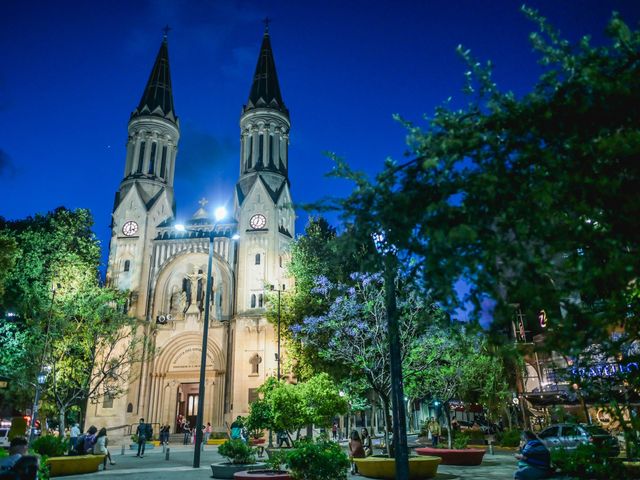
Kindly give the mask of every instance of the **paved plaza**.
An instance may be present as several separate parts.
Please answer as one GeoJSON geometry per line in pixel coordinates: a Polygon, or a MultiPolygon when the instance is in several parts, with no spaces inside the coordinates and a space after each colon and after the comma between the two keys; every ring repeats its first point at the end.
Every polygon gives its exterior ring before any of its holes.
{"type": "MultiPolygon", "coordinates": [[[[171,447],[169,460],[165,460],[165,455],[160,447],[146,452],[144,458],[137,458],[132,450],[127,450],[123,456],[119,447],[113,446],[112,457],[117,464],[97,473],[64,477],[68,479],[90,479],[115,480],[121,477],[144,480],[178,480],[205,479],[212,478],[209,464],[225,461],[217,452],[217,446],[207,446],[201,457],[201,468],[195,470],[192,466],[193,456],[193,447],[178,445],[171,447]]],[[[481,466],[473,467],[439,466],[437,480],[503,480],[512,479],[516,464],[512,454],[502,453],[497,453],[493,455],[487,454],[481,466]]],[[[349,479],[363,479],[368,478],[358,475],[349,475],[349,479]]]]}

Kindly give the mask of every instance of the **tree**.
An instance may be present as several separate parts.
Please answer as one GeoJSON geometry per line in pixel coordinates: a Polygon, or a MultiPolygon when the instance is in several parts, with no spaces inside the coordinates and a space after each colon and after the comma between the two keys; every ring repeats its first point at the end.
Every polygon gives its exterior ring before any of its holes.
{"type": "Polygon", "coordinates": [[[135,336],[136,321],[125,314],[123,309],[127,294],[100,286],[98,278],[100,251],[98,242],[91,229],[93,222],[89,211],[81,209],[71,211],[61,207],[52,212],[12,222],[0,220],[0,238],[9,238],[16,247],[12,268],[6,273],[4,295],[0,297],[1,310],[13,312],[14,323],[2,326],[7,334],[5,342],[12,347],[6,355],[0,356],[0,371],[7,371],[12,386],[9,394],[13,405],[29,404],[36,375],[44,366],[50,367],[51,372],[43,389],[43,402],[50,402],[59,412],[61,432],[64,430],[65,414],[72,405],[83,408],[87,400],[95,401],[106,395],[114,397],[122,394],[122,380],[132,362],[138,360],[142,339],[135,336]]]}
{"type": "MultiPolygon", "coordinates": [[[[491,78],[491,65],[476,62],[468,50],[458,49],[468,66],[466,88],[469,104],[461,109],[448,102],[437,108],[422,127],[406,122],[411,159],[401,164],[389,160],[373,182],[338,159],[333,174],[355,181],[354,193],[333,203],[364,237],[375,225],[384,224],[388,241],[413,262],[414,271],[440,305],[451,312],[466,302],[475,304],[474,315],[479,318],[489,301],[494,331],[504,330],[514,316],[514,303],[530,318],[543,308],[547,312],[546,347],[585,363],[595,358],[587,353],[590,345],[598,344],[610,359],[625,356],[640,332],[639,256],[640,202],[635,192],[640,191],[640,61],[640,32],[631,30],[616,13],[608,24],[609,44],[594,48],[587,36],[574,45],[565,40],[535,10],[523,9],[540,29],[530,37],[545,70],[530,93],[518,98],[513,93],[500,91],[491,78]],[[454,285],[463,278],[471,287],[467,297],[460,299],[454,285]]],[[[636,374],[627,379],[637,388],[636,374]]]]}
{"type": "Polygon", "coordinates": [[[52,367],[52,372],[49,387],[46,392],[54,401],[58,411],[60,432],[64,432],[66,413],[71,406],[83,404],[86,400],[95,403],[104,398],[116,399],[126,392],[125,387],[131,374],[131,366],[142,359],[143,355],[152,355],[152,351],[148,342],[136,334],[137,321],[123,312],[128,293],[82,282],[77,290],[68,293],[61,303],[61,311],[51,329],[52,340],[48,360],[52,367]]]}
{"type": "Polygon", "coordinates": [[[292,289],[281,293],[279,300],[275,292],[269,293],[267,317],[272,324],[278,322],[278,306],[280,306],[281,333],[286,342],[289,362],[288,366],[300,380],[305,380],[320,372],[326,371],[336,378],[344,378],[347,372],[337,369],[335,363],[327,362],[319,356],[313,347],[293,340],[290,328],[301,323],[305,317],[323,314],[328,309],[331,299],[314,293],[315,279],[319,277],[327,278],[334,282],[349,282],[349,274],[359,269],[364,248],[348,240],[349,236],[348,231],[339,236],[335,229],[322,217],[311,217],[305,228],[305,234],[294,241],[291,246],[291,261],[286,265],[288,273],[294,280],[292,289]]]}
{"type": "Polygon", "coordinates": [[[259,392],[263,397],[250,405],[250,414],[247,420],[249,430],[254,431],[265,429],[280,431],[296,431],[299,439],[301,429],[308,425],[318,425],[324,427],[331,425],[332,419],[337,415],[346,413],[348,409],[348,400],[341,395],[336,385],[327,374],[323,373],[312,377],[308,381],[295,384],[291,384],[271,378],[260,387],[259,392]]]}
{"type": "Polygon", "coordinates": [[[6,221],[0,217],[0,237],[8,240],[4,242],[15,246],[13,260],[6,265],[11,268],[1,274],[4,278],[4,291],[0,298],[0,311],[10,312],[18,332],[25,332],[27,340],[22,346],[29,354],[18,370],[12,370],[10,376],[10,390],[1,392],[5,402],[10,401],[13,408],[26,407],[32,399],[34,381],[43,364],[42,354],[49,339],[47,332],[52,312],[53,301],[52,288],[58,283],[57,276],[67,263],[82,264],[93,272],[93,278],[97,279],[97,271],[100,255],[98,243],[91,229],[92,221],[90,213],[86,210],[71,211],[64,208],[59,208],[52,212],[16,221],[6,221]]]}
{"type": "MultiPolygon", "coordinates": [[[[391,406],[391,386],[389,344],[385,304],[385,284],[380,274],[352,274],[353,286],[332,283],[326,278],[317,278],[315,293],[334,298],[326,314],[314,317],[305,317],[303,324],[292,327],[293,332],[298,340],[315,348],[322,359],[342,365],[354,375],[364,377],[370,387],[380,399],[385,411],[386,434],[392,425],[388,416],[391,406]]],[[[401,331],[401,354],[406,379],[430,367],[431,357],[426,354],[421,338],[428,324],[442,320],[438,309],[425,301],[423,297],[409,285],[403,285],[401,298],[398,303],[401,331]]]]}
{"type": "Polygon", "coordinates": [[[488,350],[487,340],[484,334],[471,326],[457,323],[446,326],[435,326],[430,328],[422,338],[423,347],[430,357],[431,367],[406,378],[405,385],[407,394],[413,398],[430,398],[441,403],[448,430],[448,445],[452,448],[452,433],[450,411],[450,401],[455,400],[466,401],[489,400],[493,403],[500,403],[500,407],[493,405],[493,411],[501,409],[510,393],[504,378],[504,371],[501,364],[488,350]]]}

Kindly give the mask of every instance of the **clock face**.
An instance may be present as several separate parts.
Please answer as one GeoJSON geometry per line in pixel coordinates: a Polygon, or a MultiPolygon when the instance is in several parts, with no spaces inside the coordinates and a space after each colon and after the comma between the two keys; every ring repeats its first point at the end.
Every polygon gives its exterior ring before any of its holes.
{"type": "Polygon", "coordinates": [[[131,236],[135,235],[138,231],[138,225],[136,222],[132,221],[127,221],[123,226],[123,227],[122,231],[125,236],[131,236]]]}
{"type": "Polygon", "coordinates": [[[250,218],[250,225],[252,229],[263,229],[266,225],[266,218],[263,214],[257,214],[250,218]]]}

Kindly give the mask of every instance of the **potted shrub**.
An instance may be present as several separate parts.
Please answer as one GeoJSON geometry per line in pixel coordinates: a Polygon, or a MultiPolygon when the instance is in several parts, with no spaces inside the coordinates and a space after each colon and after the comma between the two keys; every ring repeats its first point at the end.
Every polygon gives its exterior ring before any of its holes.
{"type": "Polygon", "coordinates": [[[241,480],[289,480],[292,478],[287,471],[282,469],[282,465],[285,461],[285,454],[281,451],[272,451],[266,463],[267,469],[246,470],[235,473],[233,478],[241,480]]]}
{"type": "Polygon", "coordinates": [[[422,455],[441,457],[443,465],[474,466],[480,465],[486,450],[482,449],[468,448],[469,436],[466,434],[458,434],[454,437],[453,448],[443,448],[423,447],[415,449],[417,454],[422,455]]]}
{"type": "Polygon", "coordinates": [[[338,443],[330,441],[324,436],[315,441],[306,440],[298,442],[293,450],[286,453],[285,462],[290,472],[291,478],[295,480],[323,480],[328,479],[343,480],[347,480],[347,472],[350,466],[349,458],[338,443]]]}
{"type": "Polygon", "coordinates": [[[255,451],[241,439],[228,440],[219,446],[218,453],[227,459],[227,462],[211,464],[212,474],[214,478],[225,479],[230,479],[234,478],[234,474],[239,471],[264,468],[266,464],[256,462],[255,451]]]}

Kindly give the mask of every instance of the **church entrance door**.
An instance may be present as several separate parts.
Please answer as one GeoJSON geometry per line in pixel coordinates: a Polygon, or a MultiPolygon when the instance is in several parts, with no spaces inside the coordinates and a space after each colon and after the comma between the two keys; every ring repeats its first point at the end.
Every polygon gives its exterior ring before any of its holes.
{"type": "Polygon", "coordinates": [[[188,422],[189,428],[194,428],[196,424],[198,410],[199,390],[199,384],[195,382],[193,383],[182,383],[178,386],[177,391],[176,420],[175,432],[179,432],[183,431],[182,425],[184,422],[188,422]]]}

